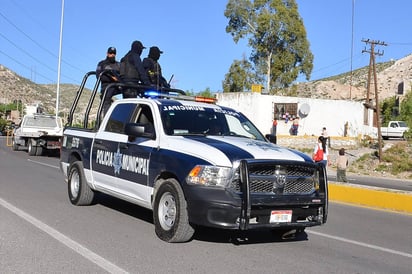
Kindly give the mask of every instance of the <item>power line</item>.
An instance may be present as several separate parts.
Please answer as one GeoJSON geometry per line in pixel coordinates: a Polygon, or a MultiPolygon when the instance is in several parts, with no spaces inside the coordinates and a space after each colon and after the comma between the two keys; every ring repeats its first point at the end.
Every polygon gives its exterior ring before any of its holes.
{"type": "Polygon", "coordinates": [[[57,55],[56,55],[33,39],[22,30],[18,27],[12,22],[4,15],[0,12],[0,16],[2,17],[12,26],[27,38],[35,44],[40,48],[42,49],[57,59],[57,55]]]}
{"type": "MultiPolygon", "coordinates": [[[[19,32],[25,36],[25,37],[31,41],[41,49],[57,60],[58,56],[43,46],[35,40],[32,38],[22,30],[2,13],[0,11],[0,16],[5,20],[19,32]]],[[[19,47],[9,39],[7,38],[3,35],[0,35],[18,49],[28,55],[33,59],[40,63],[42,65],[46,67],[56,73],[58,72],[54,69],[52,69],[48,66],[41,62],[37,59],[19,47]]],[[[63,60],[61,62],[81,72],[83,72],[83,70],[63,60]]],[[[65,75],[64,76],[65,78],[75,82],[78,82],[78,80],[73,79],[65,75]]],[[[42,25],[41,28],[43,28],[42,25]]],[[[15,60],[14,57],[13,60],[15,60]]],[[[30,18],[33,20],[31,17],[30,18]]]]}
{"type": "MultiPolygon", "coordinates": [[[[31,70],[31,68],[20,62],[16,59],[7,54],[0,50],[0,53],[4,55],[12,60],[23,67],[29,70],[31,70]]],[[[49,81],[53,83],[54,82],[56,81],[54,80],[53,80],[44,75],[40,73],[36,72],[36,74],[40,75],[40,76],[49,81]]]]}
{"type": "Polygon", "coordinates": [[[49,69],[50,71],[55,72],[56,72],[56,70],[52,68],[35,57],[25,50],[20,47],[12,41],[2,34],[0,32],[0,36],[4,39],[6,40],[16,48],[18,49],[37,62],[49,69]]]}

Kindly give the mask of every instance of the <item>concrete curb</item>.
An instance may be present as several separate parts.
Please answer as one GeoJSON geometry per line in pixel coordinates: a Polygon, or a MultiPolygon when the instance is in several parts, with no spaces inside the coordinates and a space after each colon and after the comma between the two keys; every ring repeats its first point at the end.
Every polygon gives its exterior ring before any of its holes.
{"type": "Polygon", "coordinates": [[[329,183],[329,201],[336,201],[360,205],[376,208],[408,213],[412,213],[412,192],[381,188],[364,186],[349,184],[329,183]]]}

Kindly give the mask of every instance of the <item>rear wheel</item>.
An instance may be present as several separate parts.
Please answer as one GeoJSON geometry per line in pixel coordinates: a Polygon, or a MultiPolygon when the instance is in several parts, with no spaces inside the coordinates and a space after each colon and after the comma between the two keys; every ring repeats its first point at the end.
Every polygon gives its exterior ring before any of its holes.
{"type": "Polygon", "coordinates": [[[183,194],[183,192],[178,182],[173,179],[168,179],[160,185],[156,192],[154,201],[153,214],[156,235],[161,239],[167,242],[185,242],[190,240],[194,234],[194,230],[189,223],[188,219],[187,204],[183,194]]]}
{"type": "Polygon", "coordinates": [[[40,156],[44,154],[43,153],[44,150],[42,146],[36,146],[36,156],[40,156]]]}
{"type": "Polygon", "coordinates": [[[71,164],[69,169],[68,182],[68,193],[70,201],[73,205],[81,206],[85,205],[89,205],[92,203],[94,196],[94,192],[88,185],[84,174],[83,165],[80,161],[76,161],[71,164]]]}
{"type": "Polygon", "coordinates": [[[31,156],[35,156],[37,152],[37,146],[34,145],[31,139],[29,139],[28,142],[28,154],[31,156]]]}

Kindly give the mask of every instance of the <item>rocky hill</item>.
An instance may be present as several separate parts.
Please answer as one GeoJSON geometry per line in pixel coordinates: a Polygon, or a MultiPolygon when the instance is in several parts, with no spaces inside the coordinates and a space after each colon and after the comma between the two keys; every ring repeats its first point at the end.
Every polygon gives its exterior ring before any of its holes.
{"type": "MultiPolygon", "coordinates": [[[[39,105],[43,108],[44,112],[51,113],[55,113],[57,86],[56,84],[37,84],[25,78],[18,75],[2,65],[0,65],[0,103],[11,103],[15,100],[21,100],[22,103],[26,105],[39,105]]],[[[78,90],[79,86],[71,84],[61,84],[59,92],[59,113],[62,113],[64,117],[69,113],[70,107],[78,90]]],[[[79,112],[84,112],[88,102],[86,96],[81,96],[79,103],[79,112]]]]}
{"type": "MultiPolygon", "coordinates": [[[[327,78],[320,80],[297,84],[282,93],[284,95],[303,97],[330,99],[358,100],[362,100],[366,98],[368,73],[370,67],[366,67],[350,72],[327,78]]],[[[4,66],[0,65],[0,103],[9,103],[16,99],[21,101],[25,104],[35,104],[40,103],[47,112],[51,113],[55,113],[56,97],[56,85],[42,85],[36,84],[25,78],[21,77],[4,66]]],[[[394,96],[397,92],[399,83],[404,82],[405,93],[411,91],[412,75],[412,54],[396,61],[381,63],[376,64],[379,98],[382,99],[394,96]]],[[[78,89],[78,86],[69,84],[60,84],[60,90],[59,111],[65,115],[69,112],[70,106],[78,89]]],[[[80,103],[80,109],[83,111],[87,104],[87,98],[81,98],[80,103]]],[[[370,99],[374,98],[374,85],[372,81],[370,92],[370,99]]]]}
{"type": "MultiPolygon", "coordinates": [[[[351,75],[350,72],[331,77],[305,83],[301,83],[290,88],[287,93],[294,96],[303,97],[331,99],[360,100],[365,100],[367,93],[367,88],[369,65],[360,69],[354,70],[351,75]]],[[[411,91],[412,77],[412,54],[396,61],[380,63],[376,64],[377,82],[378,91],[379,95],[379,99],[383,99],[394,96],[398,90],[398,86],[402,81],[404,84],[404,93],[411,91]]],[[[371,76],[370,99],[375,98],[374,78],[372,72],[371,76]]]]}

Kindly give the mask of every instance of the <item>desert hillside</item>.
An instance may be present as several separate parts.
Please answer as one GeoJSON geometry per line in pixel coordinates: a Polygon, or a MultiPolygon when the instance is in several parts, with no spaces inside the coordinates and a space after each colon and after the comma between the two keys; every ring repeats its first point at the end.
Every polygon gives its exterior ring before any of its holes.
{"type": "MultiPolygon", "coordinates": [[[[290,96],[330,99],[355,100],[362,100],[366,98],[368,73],[369,69],[368,66],[354,71],[319,80],[296,84],[288,90],[281,93],[290,96]]],[[[15,100],[20,100],[25,104],[35,104],[40,103],[47,112],[53,113],[56,105],[56,85],[42,85],[34,83],[29,80],[18,75],[2,65],[0,65],[0,103],[9,103],[15,100]]],[[[404,81],[404,88],[405,94],[411,90],[412,76],[412,54],[401,59],[391,62],[379,63],[376,65],[378,89],[380,99],[391,97],[397,93],[399,84],[404,81]]],[[[78,86],[70,84],[60,84],[60,91],[59,110],[64,114],[68,113],[71,104],[78,89],[78,86]]],[[[374,98],[374,84],[372,81],[371,88],[370,99],[374,98]]],[[[87,102],[82,100],[79,104],[84,108],[87,102]]]]}

